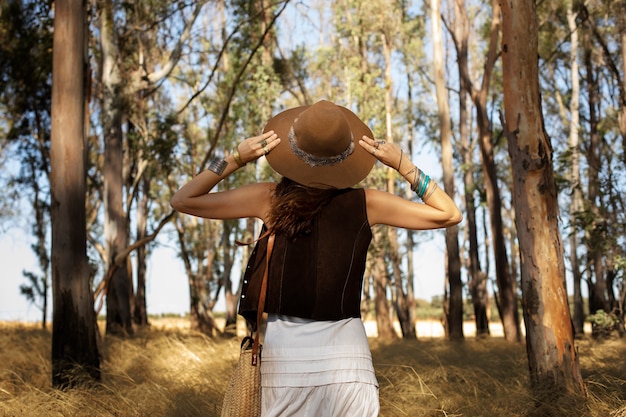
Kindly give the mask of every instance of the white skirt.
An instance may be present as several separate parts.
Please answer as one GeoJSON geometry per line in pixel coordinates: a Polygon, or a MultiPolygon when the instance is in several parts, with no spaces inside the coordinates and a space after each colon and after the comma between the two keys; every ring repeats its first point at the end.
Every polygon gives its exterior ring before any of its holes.
{"type": "Polygon", "coordinates": [[[261,364],[262,384],[262,417],[288,416],[301,417],[351,417],[376,417],[379,411],[378,386],[373,367],[368,341],[362,321],[356,317],[335,321],[315,321],[285,316],[270,314],[265,333],[261,364]]]}

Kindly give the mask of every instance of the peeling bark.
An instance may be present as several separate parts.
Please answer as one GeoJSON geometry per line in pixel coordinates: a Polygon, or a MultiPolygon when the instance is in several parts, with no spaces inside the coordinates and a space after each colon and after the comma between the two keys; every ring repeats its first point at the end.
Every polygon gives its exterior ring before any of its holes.
{"type": "Polygon", "coordinates": [[[503,37],[502,41],[505,118],[505,132],[507,136],[513,173],[513,200],[516,211],[516,222],[520,246],[521,276],[523,299],[522,303],[526,330],[527,353],[532,387],[540,399],[567,394],[584,394],[585,390],[580,371],[578,355],[574,345],[574,335],[565,287],[565,274],[563,247],[558,226],[558,203],[552,163],[552,151],[550,140],[544,129],[539,90],[537,27],[535,5],[533,0],[512,0],[502,3],[503,27],[503,37]]]}

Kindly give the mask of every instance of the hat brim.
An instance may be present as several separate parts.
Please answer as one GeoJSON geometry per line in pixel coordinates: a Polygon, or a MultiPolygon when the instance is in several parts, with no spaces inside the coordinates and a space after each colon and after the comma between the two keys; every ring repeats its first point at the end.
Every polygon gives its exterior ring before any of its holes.
{"type": "MultiPolygon", "coordinates": [[[[288,137],[292,124],[297,117],[310,106],[300,106],[283,111],[269,120],[263,131],[265,132],[273,130],[281,140],[279,144],[266,155],[266,159],[272,168],[281,175],[301,184],[308,186],[320,188],[328,187],[343,188],[348,188],[360,182],[368,175],[377,160],[357,142],[364,136],[373,137],[371,130],[350,110],[342,106],[338,106],[344,114],[353,133],[354,152],[339,164],[326,166],[310,166],[292,152],[288,137]]],[[[319,126],[321,130],[325,126],[319,126]]]]}

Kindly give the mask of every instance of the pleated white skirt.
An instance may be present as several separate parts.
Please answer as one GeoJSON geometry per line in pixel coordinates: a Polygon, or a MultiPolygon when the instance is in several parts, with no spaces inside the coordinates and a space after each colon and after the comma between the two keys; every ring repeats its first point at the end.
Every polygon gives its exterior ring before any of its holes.
{"type": "Polygon", "coordinates": [[[286,316],[270,314],[266,329],[261,363],[262,385],[262,417],[376,417],[379,411],[378,386],[373,367],[368,341],[362,321],[356,317],[337,321],[315,321],[286,316]]]}

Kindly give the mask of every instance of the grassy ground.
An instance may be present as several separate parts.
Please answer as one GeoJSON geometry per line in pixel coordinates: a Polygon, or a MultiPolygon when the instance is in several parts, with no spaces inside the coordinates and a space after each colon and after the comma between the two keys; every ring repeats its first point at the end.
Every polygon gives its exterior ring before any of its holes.
{"type": "MultiPolygon", "coordinates": [[[[50,332],[25,324],[0,324],[0,416],[91,416],[144,416],[149,417],[218,416],[224,389],[237,358],[238,340],[213,340],[187,330],[175,324],[155,321],[151,329],[140,332],[130,339],[105,338],[103,348],[102,381],[66,391],[53,390],[50,385],[50,332]]],[[[439,338],[383,343],[375,339],[370,340],[380,388],[381,416],[464,416],[471,417],[556,416],[626,417],[626,340],[611,340],[600,342],[582,340],[577,342],[588,395],[583,401],[550,397],[549,401],[537,402],[529,389],[529,376],[524,345],[510,345],[497,336],[490,339],[467,338],[464,343],[448,343],[439,338]]]]}

